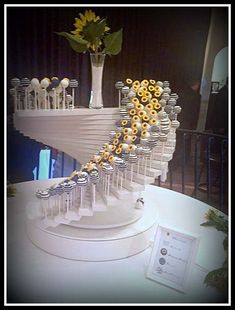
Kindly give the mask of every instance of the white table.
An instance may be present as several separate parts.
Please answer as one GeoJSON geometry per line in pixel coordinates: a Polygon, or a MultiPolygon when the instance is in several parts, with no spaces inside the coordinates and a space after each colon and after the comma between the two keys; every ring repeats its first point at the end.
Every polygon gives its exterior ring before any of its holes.
{"type": "Polygon", "coordinates": [[[122,304],[166,304],[191,303],[195,304],[206,303],[216,303],[227,302],[222,300],[222,295],[214,289],[207,287],[202,283],[208,271],[221,267],[224,260],[224,255],[222,243],[225,235],[212,227],[203,227],[199,225],[207,220],[204,217],[210,206],[200,201],[179,193],[152,185],[148,185],[144,193],[145,207],[146,209],[149,201],[154,201],[158,209],[158,221],[160,225],[166,226],[198,236],[200,241],[195,263],[192,269],[192,276],[187,293],[181,293],[163,285],[146,278],[146,271],[148,266],[152,248],[151,246],[139,254],[123,259],[101,262],[93,262],[70,260],[51,255],[36,247],[28,238],[25,227],[25,206],[30,195],[24,193],[33,193],[38,188],[49,183],[55,183],[55,179],[47,181],[33,181],[16,184],[17,192],[15,197],[7,198],[7,289],[8,296],[7,303],[33,303],[86,304],[90,303],[95,304],[107,303],[122,304]]]}

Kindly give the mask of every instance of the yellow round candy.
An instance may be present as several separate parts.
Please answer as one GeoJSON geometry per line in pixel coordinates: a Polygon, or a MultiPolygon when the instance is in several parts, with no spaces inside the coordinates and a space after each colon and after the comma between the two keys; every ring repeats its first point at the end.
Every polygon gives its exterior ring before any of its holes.
{"type": "Polygon", "coordinates": [[[136,134],[135,136],[134,134],[131,138],[132,142],[134,142],[137,138],[136,134]]]}
{"type": "Polygon", "coordinates": [[[142,125],[142,129],[144,129],[144,130],[148,127],[148,123],[147,122],[143,122],[142,125]]]}
{"type": "Polygon", "coordinates": [[[144,115],[143,118],[144,121],[147,122],[148,122],[150,118],[149,117],[148,115],[144,115]]]}
{"type": "Polygon", "coordinates": [[[154,105],[154,109],[157,110],[161,108],[161,104],[159,102],[155,104],[154,105]]]}
{"type": "Polygon", "coordinates": [[[142,97],[144,94],[145,93],[141,90],[140,90],[137,92],[138,96],[142,97]]]}
{"type": "Polygon", "coordinates": [[[116,147],[115,145],[111,145],[112,149],[111,147],[111,151],[113,151],[117,148],[116,147]]]}
{"type": "Polygon", "coordinates": [[[126,120],[122,120],[121,125],[123,126],[127,125],[128,121],[126,120]]]}
{"type": "Polygon", "coordinates": [[[153,85],[149,85],[151,86],[148,86],[148,90],[152,92],[155,91],[155,87],[153,85]]]}
{"type": "Polygon", "coordinates": [[[150,103],[154,105],[154,104],[158,103],[158,99],[156,98],[152,98],[150,101],[150,103]]]}
{"type": "Polygon", "coordinates": [[[122,150],[123,148],[123,143],[120,143],[117,148],[122,150]]]}
{"type": "Polygon", "coordinates": [[[157,122],[157,120],[153,118],[151,118],[149,122],[150,125],[155,125],[157,122]]]}
{"type": "Polygon", "coordinates": [[[115,152],[116,154],[120,154],[122,152],[121,148],[117,148],[115,152]]]}
{"type": "Polygon", "coordinates": [[[139,104],[139,99],[137,97],[133,97],[135,98],[131,98],[133,99],[131,100],[133,104],[139,104]]]}
{"type": "Polygon", "coordinates": [[[137,110],[143,110],[144,108],[145,107],[141,104],[137,104],[136,107],[137,110]]]}
{"type": "Polygon", "coordinates": [[[148,80],[145,79],[141,81],[141,86],[146,86],[146,88],[149,84],[148,80]]]}
{"type": "Polygon", "coordinates": [[[156,81],[153,79],[151,79],[149,80],[150,84],[155,85],[156,81]]]}
{"type": "Polygon", "coordinates": [[[134,134],[134,130],[137,130],[138,133],[138,129],[142,128],[141,127],[141,123],[139,122],[135,122],[131,125],[131,126],[134,134]]]}
{"type": "Polygon", "coordinates": [[[137,148],[138,147],[134,144],[129,145],[131,146],[129,150],[131,152],[136,150],[137,148]]]}
{"type": "Polygon", "coordinates": [[[148,97],[147,96],[144,96],[141,98],[141,102],[144,103],[148,102],[148,97]]]}
{"type": "Polygon", "coordinates": [[[104,158],[106,161],[109,157],[110,153],[109,152],[105,152],[103,158],[104,156],[104,158]]]}
{"type": "Polygon", "coordinates": [[[139,87],[140,86],[134,85],[133,84],[132,88],[134,91],[138,91],[139,87]]]}
{"type": "Polygon", "coordinates": [[[160,97],[161,94],[160,91],[155,91],[154,96],[156,97],[160,97]]]}
{"type": "Polygon", "coordinates": [[[127,78],[126,81],[127,84],[132,84],[132,80],[129,78],[127,78]]]}
{"type": "Polygon", "coordinates": [[[138,113],[138,116],[141,118],[145,117],[143,116],[146,115],[146,111],[142,110],[141,109],[138,113]]]}
{"type": "Polygon", "coordinates": [[[136,80],[135,80],[132,85],[135,86],[139,87],[140,85],[140,81],[136,80]]]}
{"type": "Polygon", "coordinates": [[[148,131],[144,130],[141,132],[141,136],[144,137],[146,136],[147,132],[148,131]]]}
{"type": "Polygon", "coordinates": [[[130,142],[131,144],[132,139],[131,141],[131,136],[127,135],[125,135],[123,139],[125,142],[129,144],[130,142]]]}
{"type": "Polygon", "coordinates": [[[153,117],[156,117],[157,116],[157,112],[155,110],[151,110],[149,114],[153,117]]]}
{"type": "Polygon", "coordinates": [[[112,156],[111,154],[108,159],[109,162],[112,162],[114,158],[113,154],[112,156]]]}
{"type": "Polygon", "coordinates": [[[138,133],[138,129],[136,128],[135,127],[132,131],[132,134],[135,135],[138,133]]]}
{"type": "Polygon", "coordinates": [[[151,98],[152,98],[152,94],[148,91],[146,91],[145,94],[146,97],[151,98]]]}
{"type": "Polygon", "coordinates": [[[115,138],[117,139],[114,139],[113,143],[115,146],[119,144],[119,139],[115,138]]]}
{"type": "Polygon", "coordinates": [[[116,133],[116,136],[115,136],[118,140],[121,136],[121,133],[120,132],[116,133]]]}
{"type": "Polygon", "coordinates": [[[145,108],[150,111],[151,110],[153,109],[153,105],[150,103],[146,105],[145,108]]]}
{"type": "Polygon", "coordinates": [[[136,114],[136,110],[134,108],[130,110],[129,113],[130,115],[134,116],[136,114]]]}
{"type": "Polygon", "coordinates": [[[124,128],[123,131],[124,135],[130,134],[128,135],[132,134],[132,129],[130,128],[124,128]]]}
{"type": "Polygon", "coordinates": [[[139,92],[140,91],[146,92],[147,91],[147,87],[146,86],[142,86],[139,88],[139,92]]]}
{"type": "Polygon", "coordinates": [[[135,115],[134,115],[132,119],[134,122],[140,121],[141,120],[139,116],[135,115]]]}

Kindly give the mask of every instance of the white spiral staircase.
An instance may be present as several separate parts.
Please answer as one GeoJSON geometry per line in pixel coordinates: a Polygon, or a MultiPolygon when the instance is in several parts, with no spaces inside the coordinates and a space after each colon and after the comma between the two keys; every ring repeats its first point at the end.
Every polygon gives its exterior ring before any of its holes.
{"type": "MultiPolygon", "coordinates": [[[[130,171],[127,171],[126,176],[120,189],[111,184],[109,196],[105,195],[102,186],[97,186],[96,204],[92,203],[90,192],[91,188],[86,193],[84,202],[78,211],[79,217],[64,220],[60,222],[51,221],[49,224],[42,221],[35,204],[36,200],[35,193],[32,193],[32,203],[27,206],[28,222],[28,233],[30,238],[36,245],[53,254],[73,259],[92,260],[104,260],[121,258],[138,253],[149,245],[149,237],[157,220],[155,207],[153,206],[145,212],[134,208],[135,201],[141,194],[147,184],[154,183],[155,179],[160,176],[162,181],[166,180],[168,169],[168,163],[172,158],[176,141],[175,129],[171,128],[165,143],[159,142],[152,152],[151,159],[151,165],[146,168],[134,166],[133,180],[130,180],[130,171]],[[97,245],[96,240],[106,247],[109,243],[108,249],[103,255],[97,254],[97,245]],[[124,250],[118,252],[115,228],[121,235],[118,244],[123,241],[124,250]],[[130,242],[139,238],[139,245],[130,250],[130,242]],[[120,208],[121,212],[117,213],[117,205],[126,205],[126,208],[120,208]],[[64,247],[63,253],[61,253],[61,241],[64,247]],[[71,251],[71,247],[76,248],[78,252],[71,251]],[[84,251],[88,253],[84,256],[84,251]],[[114,253],[110,256],[110,251],[114,253]]],[[[98,110],[85,109],[57,110],[19,110],[14,113],[14,127],[25,136],[64,152],[76,159],[82,164],[86,164],[101,148],[109,139],[110,130],[115,130],[115,122],[120,119],[119,108],[105,108],[98,110]]],[[[50,184],[53,184],[53,180],[49,180],[50,184]]]]}

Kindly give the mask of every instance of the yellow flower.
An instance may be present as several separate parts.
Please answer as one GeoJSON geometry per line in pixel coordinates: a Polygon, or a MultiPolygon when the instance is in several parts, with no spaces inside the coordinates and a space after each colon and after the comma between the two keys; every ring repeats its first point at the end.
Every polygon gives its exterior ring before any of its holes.
{"type": "Polygon", "coordinates": [[[100,17],[98,16],[96,17],[95,13],[91,10],[86,11],[88,10],[86,10],[84,15],[85,15],[86,18],[88,22],[92,21],[96,21],[100,19],[100,17]]]}
{"type": "Polygon", "coordinates": [[[106,18],[102,18],[99,16],[97,16],[90,8],[83,13],[79,13],[75,19],[74,26],[76,28],[69,32],[71,33],[63,32],[56,33],[66,38],[75,52],[80,53],[88,52],[93,53],[105,53],[109,55],[117,55],[121,51],[122,43],[122,28],[115,32],[109,33],[110,28],[107,25],[106,18]]]}

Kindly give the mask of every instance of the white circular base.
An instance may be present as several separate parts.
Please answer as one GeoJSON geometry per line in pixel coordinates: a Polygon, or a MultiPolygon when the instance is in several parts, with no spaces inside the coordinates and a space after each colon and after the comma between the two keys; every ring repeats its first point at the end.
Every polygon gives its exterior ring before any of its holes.
{"type": "Polygon", "coordinates": [[[151,239],[157,223],[157,206],[149,202],[144,207],[142,217],[138,220],[128,225],[120,227],[99,229],[80,228],[61,224],[55,227],[44,227],[41,220],[37,219],[32,220],[28,219],[27,222],[27,232],[29,237],[34,244],[45,251],[51,254],[69,259],[89,261],[101,261],[114,260],[128,257],[136,254],[146,249],[150,244],[151,239]]]}

